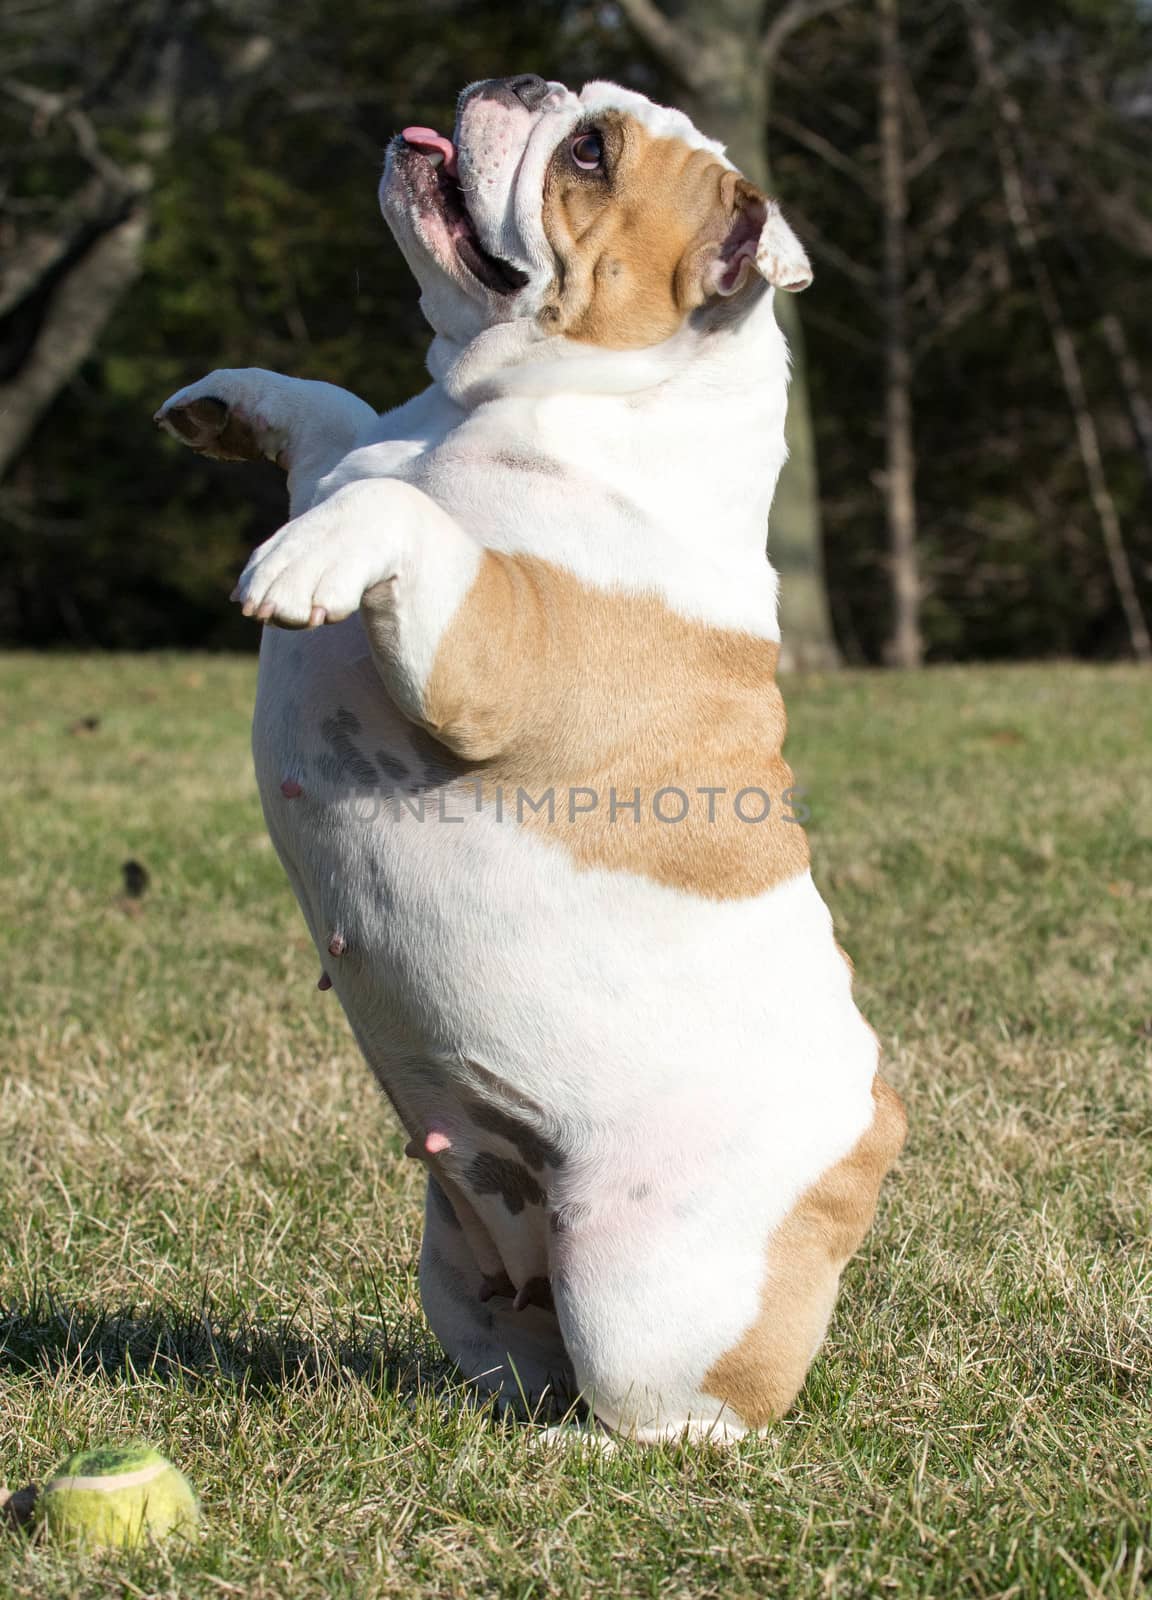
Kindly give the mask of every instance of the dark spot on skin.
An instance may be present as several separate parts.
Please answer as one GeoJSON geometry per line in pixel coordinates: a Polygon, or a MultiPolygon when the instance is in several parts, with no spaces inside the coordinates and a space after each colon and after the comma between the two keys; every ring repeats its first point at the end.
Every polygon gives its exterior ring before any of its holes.
{"type": "Polygon", "coordinates": [[[510,1212],[515,1215],[520,1213],[527,1204],[543,1206],[546,1202],[546,1194],[534,1177],[521,1163],[483,1151],[473,1159],[467,1170],[467,1181],[478,1194],[499,1194],[510,1212]]]}
{"type": "Polygon", "coordinates": [[[565,1164],[566,1156],[559,1146],[526,1122],[490,1104],[473,1100],[469,1104],[469,1115],[478,1126],[505,1139],[516,1148],[523,1161],[530,1167],[538,1171],[546,1165],[557,1169],[565,1164]]]}
{"type": "Polygon", "coordinates": [[[403,782],[409,778],[409,770],[405,763],[383,750],[377,750],[375,760],[386,776],[397,782],[403,782]]]}
{"type": "Polygon", "coordinates": [[[567,470],[556,460],[543,456],[518,453],[512,450],[495,451],[490,458],[494,466],[517,472],[529,472],[552,478],[567,477],[567,470]]]}
{"type": "Polygon", "coordinates": [[[428,1179],[428,1198],[440,1220],[448,1227],[457,1232],[461,1231],[461,1226],[455,1210],[447,1194],[435,1177],[430,1175],[428,1179]]]}
{"type": "Polygon", "coordinates": [[[425,784],[434,787],[440,786],[457,778],[467,769],[447,748],[436,740],[423,728],[414,725],[409,731],[409,741],[415,754],[423,766],[425,784]]]}
{"type": "MultiPolygon", "coordinates": [[[[311,775],[313,782],[310,786],[320,790],[330,790],[343,794],[349,790],[349,774],[343,760],[329,753],[322,753],[313,760],[311,775]]],[[[367,786],[360,784],[353,784],[359,789],[367,786]]]]}
{"type": "Polygon", "coordinates": [[[645,1182],[630,1188],[628,1196],[630,1200],[636,1203],[641,1203],[651,1194],[652,1190],[651,1185],[645,1182]]]}
{"type": "Polygon", "coordinates": [[[357,716],[347,708],[338,707],[332,720],[336,723],[351,737],[358,737],[362,732],[362,727],[357,716]]]}
{"type": "Polygon", "coordinates": [[[333,777],[336,781],[351,780],[359,789],[374,789],[378,782],[378,774],[372,762],[364,755],[355,742],[361,731],[361,726],[354,714],[344,708],[339,708],[333,716],[325,719],[321,726],[321,734],[332,753],[332,758],[324,763],[325,775],[333,777]]]}

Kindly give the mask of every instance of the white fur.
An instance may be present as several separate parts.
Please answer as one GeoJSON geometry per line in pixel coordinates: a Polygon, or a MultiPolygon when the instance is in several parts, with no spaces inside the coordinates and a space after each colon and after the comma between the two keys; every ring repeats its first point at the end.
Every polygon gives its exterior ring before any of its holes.
{"type": "MultiPolygon", "coordinates": [[[[509,305],[453,276],[435,257],[442,242],[404,210],[405,196],[387,174],[382,205],[419,279],[434,328],[431,389],[363,430],[359,402],[331,407],[276,375],[216,376],[180,394],[230,397],[290,443],[295,519],[253,556],[239,587],[247,608],[305,623],[314,605],[346,620],[314,632],[265,632],[253,741],[268,826],[360,1044],[410,1132],[448,1125],[452,1149],[431,1159],[446,1181],[462,1183],[469,1159],[501,1141],[470,1126],[462,1106],[472,1062],[545,1107],[573,1153],[561,1170],[544,1174],[550,1207],[578,1207],[581,1227],[551,1238],[538,1207],[512,1217],[498,1195],[470,1194],[477,1218],[514,1282],[550,1272],[573,1379],[608,1426],[639,1438],[739,1435],[742,1426],[699,1388],[704,1372],[756,1318],[767,1237],[805,1187],[849,1150],[871,1119],[876,1043],[857,1013],[827,912],[807,874],[749,901],[715,902],[622,872],[579,869],[560,847],[441,788],[427,790],[424,820],[386,796],[380,761],[420,769],[411,726],[435,651],[485,548],[532,553],[572,570],[591,586],[660,594],[681,614],[776,639],[776,578],[762,550],[768,509],[782,461],[788,359],[767,292],[742,323],[705,334],[690,327],[654,350],[600,352],[542,335],[532,315],[546,261],[539,191],[550,152],[582,116],[619,105],[667,132],[715,149],[682,118],[609,84],[591,84],[579,98],[558,85],[538,112],[466,99],[457,138],[462,176],[481,238],[534,275],[509,305]],[[367,586],[395,584],[399,665],[385,693],[355,610],[367,586]],[[286,776],[304,786],[297,801],[280,792],[286,776]]],[[[475,1309],[483,1261],[431,1219],[422,1269],[432,1326],[467,1372],[510,1386],[499,1328],[475,1309]]],[[[558,1381],[556,1349],[545,1344],[528,1386],[558,1381]]],[[[508,1334],[517,1371],[533,1365],[529,1339],[508,1334]]]]}

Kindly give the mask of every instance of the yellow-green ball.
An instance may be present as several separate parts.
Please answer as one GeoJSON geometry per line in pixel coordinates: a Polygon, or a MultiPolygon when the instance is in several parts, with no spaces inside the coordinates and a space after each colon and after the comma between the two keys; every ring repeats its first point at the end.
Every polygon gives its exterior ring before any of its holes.
{"type": "Polygon", "coordinates": [[[62,1544],[90,1548],[130,1548],[162,1539],[173,1532],[191,1533],[199,1520],[199,1504],[189,1483],[163,1456],[145,1446],[113,1446],[77,1453],[62,1463],[45,1487],[37,1504],[37,1515],[51,1540],[62,1544]]]}

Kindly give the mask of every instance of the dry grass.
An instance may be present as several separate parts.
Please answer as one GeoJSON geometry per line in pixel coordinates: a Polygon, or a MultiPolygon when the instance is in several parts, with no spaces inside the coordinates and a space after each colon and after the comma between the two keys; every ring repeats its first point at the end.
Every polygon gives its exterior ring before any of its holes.
{"type": "Polygon", "coordinates": [[[246,753],[252,665],[230,660],[10,658],[0,666],[9,716],[0,776],[8,899],[0,1099],[0,1482],[42,1478],[70,1449],[140,1434],[175,1456],[203,1492],[207,1531],[194,1549],[90,1563],[66,1559],[0,1529],[0,1595],[357,1596],[1137,1596],[1150,1588],[1152,1482],[1149,1197],[1152,1192],[1152,776],[1146,674],[1065,668],[846,676],[791,685],[792,757],[811,793],[816,867],[858,968],[858,990],[911,1112],[913,1136],[868,1245],[849,1272],[833,1335],[791,1419],[726,1456],[668,1449],[601,1460],[533,1455],[523,1432],[464,1406],[421,1321],[413,1280],[419,1215],[416,1177],[330,1000],[315,993],[315,961],[263,831],[246,753]],[[153,881],[139,914],[120,897],[120,865],[129,856],[146,863],[153,881]]]}

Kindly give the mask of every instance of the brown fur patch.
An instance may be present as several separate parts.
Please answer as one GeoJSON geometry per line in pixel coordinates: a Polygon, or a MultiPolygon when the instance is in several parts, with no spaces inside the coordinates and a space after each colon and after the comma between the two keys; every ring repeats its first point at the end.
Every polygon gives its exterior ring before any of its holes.
{"type": "MultiPolygon", "coordinates": [[[[780,752],[787,722],[774,677],[779,646],[767,640],[683,618],[656,595],[599,591],[538,558],[486,552],[472,589],[445,633],[426,690],[426,726],[457,758],[470,786],[459,791],[458,812],[466,818],[479,797],[485,808],[567,850],[580,865],[635,872],[665,884],[717,899],[752,897],[804,871],[810,859],[804,830],[786,817],[793,777],[780,752]],[[631,806],[639,790],[639,818],[631,806]]],[[[370,638],[386,657],[389,627],[368,596],[362,613],[370,638]]]]}
{"type": "Polygon", "coordinates": [[[908,1126],[900,1096],[877,1075],[873,1083],[874,1114],[872,1123],[848,1155],[826,1172],[802,1197],[769,1239],[759,1318],[735,1347],[714,1363],[703,1380],[702,1391],[724,1401],[746,1426],[757,1429],[782,1416],[796,1397],[825,1332],[835,1302],[841,1270],[864,1237],[874,1215],[880,1183],[902,1149],[908,1126]]]}
{"type": "Polygon", "coordinates": [[[758,191],[711,153],[674,138],[655,137],[634,116],[610,111],[595,120],[604,150],[603,171],[589,172],[578,167],[571,155],[572,138],[565,139],[554,154],[544,182],[543,228],[559,262],[556,282],[539,318],[549,331],[616,350],[644,347],[668,338],[706,298],[705,276],[741,207],[758,191]]]}

